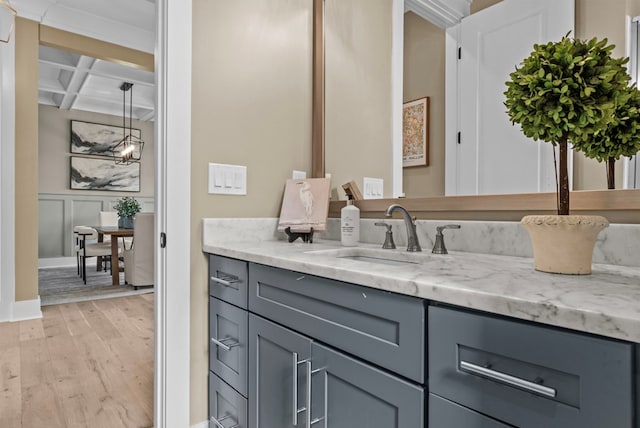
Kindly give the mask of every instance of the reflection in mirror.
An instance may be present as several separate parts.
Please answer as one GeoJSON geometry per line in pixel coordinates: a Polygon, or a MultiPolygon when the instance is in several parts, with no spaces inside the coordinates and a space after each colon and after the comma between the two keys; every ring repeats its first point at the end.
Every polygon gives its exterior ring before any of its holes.
{"type": "MultiPolygon", "coordinates": [[[[391,112],[377,103],[390,102],[389,87],[378,82],[388,81],[392,65],[384,58],[391,55],[391,42],[385,38],[391,36],[391,22],[381,14],[390,14],[389,5],[376,10],[365,0],[342,2],[335,0],[326,0],[327,32],[326,55],[327,76],[326,85],[326,146],[327,172],[332,174],[333,187],[338,187],[344,182],[354,180],[361,186],[363,176],[385,178],[385,197],[391,197],[390,181],[393,174],[391,140],[391,112]],[[367,34],[373,28],[377,29],[375,35],[367,34]],[[349,25],[349,20],[359,25],[349,25]]],[[[445,159],[444,153],[445,141],[445,31],[408,11],[404,17],[404,46],[403,101],[426,96],[431,97],[430,166],[402,169],[403,190],[407,197],[424,197],[444,195],[445,159]]],[[[640,14],[640,0],[621,0],[614,2],[596,2],[585,0],[575,0],[576,19],[575,33],[578,38],[605,37],[616,46],[615,55],[623,57],[627,40],[625,28],[626,17],[640,14]]],[[[574,158],[573,190],[606,189],[605,166],[576,154],[574,158]]],[[[471,13],[478,13],[502,0],[474,0],[471,4],[471,13]]],[[[623,161],[618,168],[616,181],[623,184],[623,161]]]]}

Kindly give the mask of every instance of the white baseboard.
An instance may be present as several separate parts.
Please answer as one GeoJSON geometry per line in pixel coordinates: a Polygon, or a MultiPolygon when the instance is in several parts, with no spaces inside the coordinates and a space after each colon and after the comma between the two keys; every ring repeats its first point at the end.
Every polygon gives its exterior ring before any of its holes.
{"type": "MultiPolygon", "coordinates": [[[[40,258],[38,261],[38,268],[41,269],[51,268],[68,267],[75,267],[77,262],[75,257],[59,257],[55,258],[40,258]]],[[[87,258],[87,266],[96,266],[96,258],[87,258]]]]}
{"type": "Polygon", "coordinates": [[[205,421],[201,422],[191,426],[191,428],[208,428],[209,426],[209,425],[208,421],[205,421]]]}
{"type": "Polygon", "coordinates": [[[14,302],[12,305],[12,310],[11,321],[20,321],[25,320],[42,318],[41,306],[40,295],[36,299],[21,301],[14,302]]]}

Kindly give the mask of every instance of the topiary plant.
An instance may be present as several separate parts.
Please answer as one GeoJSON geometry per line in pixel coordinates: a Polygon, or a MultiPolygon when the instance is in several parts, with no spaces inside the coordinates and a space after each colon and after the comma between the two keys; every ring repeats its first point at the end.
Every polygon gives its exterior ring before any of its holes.
{"type": "Polygon", "coordinates": [[[629,86],[623,94],[618,97],[618,102],[612,120],[605,129],[594,134],[592,138],[574,142],[574,148],[580,151],[587,157],[606,163],[608,189],[615,189],[615,162],[622,156],[631,157],[640,151],[640,91],[635,87],[629,86]]]}
{"type": "Polygon", "coordinates": [[[510,76],[511,80],[506,82],[505,103],[511,122],[520,124],[523,132],[527,137],[551,143],[559,148],[559,162],[557,176],[558,215],[569,215],[568,142],[579,148],[586,147],[587,142],[596,134],[604,131],[612,121],[620,98],[627,94],[629,78],[624,65],[628,59],[614,59],[611,55],[614,45],[607,45],[607,39],[599,41],[595,38],[588,41],[571,38],[567,35],[559,41],[534,45],[534,50],[510,76]]]}

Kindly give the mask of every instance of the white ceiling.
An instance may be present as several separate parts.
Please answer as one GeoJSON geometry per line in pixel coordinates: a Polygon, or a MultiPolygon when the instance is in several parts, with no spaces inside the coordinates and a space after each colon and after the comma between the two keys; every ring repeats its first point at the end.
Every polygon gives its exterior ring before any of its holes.
{"type": "MultiPolygon", "coordinates": [[[[119,89],[124,81],[135,84],[126,95],[126,115],[129,116],[129,95],[133,92],[133,118],[147,121],[154,119],[155,87],[154,73],[123,65],[42,46],[39,53],[39,103],[70,110],[81,110],[119,116],[123,115],[123,91],[119,89]]],[[[33,20],[45,25],[153,54],[155,43],[155,0],[10,0],[18,12],[18,16],[33,20]]]]}

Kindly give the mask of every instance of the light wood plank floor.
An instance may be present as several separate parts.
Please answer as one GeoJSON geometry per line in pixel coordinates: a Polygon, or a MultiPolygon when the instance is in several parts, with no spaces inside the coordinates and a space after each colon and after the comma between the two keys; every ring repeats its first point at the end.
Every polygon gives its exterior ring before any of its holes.
{"type": "Polygon", "coordinates": [[[42,307],[43,319],[0,324],[0,427],[4,428],[147,427],[153,427],[153,372],[154,366],[153,293],[133,296],[42,307]]]}

